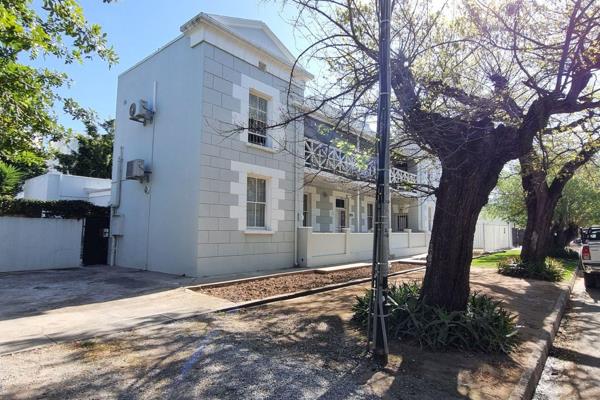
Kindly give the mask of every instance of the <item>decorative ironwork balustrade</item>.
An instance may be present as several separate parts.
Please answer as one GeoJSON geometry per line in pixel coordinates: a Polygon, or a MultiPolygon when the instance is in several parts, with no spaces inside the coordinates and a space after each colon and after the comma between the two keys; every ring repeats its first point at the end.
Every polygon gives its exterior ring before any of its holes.
{"type": "MultiPolygon", "coordinates": [[[[374,181],[376,173],[376,160],[370,160],[367,165],[361,166],[354,156],[346,154],[334,146],[311,139],[305,139],[305,166],[320,171],[325,171],[346,177],[350,179],[369,181],[374,181]]],[[[390,183],[397,185],[416,184],[418,179],[416,175],[397,168],[390,168],[390,183]]]]}

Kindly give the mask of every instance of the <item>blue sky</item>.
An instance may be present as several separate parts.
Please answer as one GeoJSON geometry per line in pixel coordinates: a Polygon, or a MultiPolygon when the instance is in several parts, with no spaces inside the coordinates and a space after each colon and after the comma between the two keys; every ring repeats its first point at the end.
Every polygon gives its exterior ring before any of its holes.
{"type": "MultiPolygon", "coordinates": [[[[47,59],[42,62],[36,60],[35,65],[43,65],[48,68],[66,72],[73,81],[71,87],[61,90],[62,95],[74,98],[83,106],[95,109],[102,118],[114,117],[117,80],[119,74],[140,60],[180,34],[179,27],[185,22],[200,12],[204,12],[246,18],[263,20],[294,54],[298,54],[301,44],[296,42],[291,28],[282,16],[281,2],[260,0],[121,0],[107,5],[98,0],[81,0],[88,21],[100,24],[119,56],[119,63],[110,69],[106,63],[97,59],[87,61],[83,64],[65,65],[58,60],[47,59]]],[[[57,110],[60,120],[65,126],[80,130],[82,125],[57,110]]]]}

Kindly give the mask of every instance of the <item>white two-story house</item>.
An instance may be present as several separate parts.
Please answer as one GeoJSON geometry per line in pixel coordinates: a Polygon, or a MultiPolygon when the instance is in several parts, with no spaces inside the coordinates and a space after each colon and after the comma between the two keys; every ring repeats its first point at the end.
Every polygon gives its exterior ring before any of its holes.
{"type": "MultiPolygon", "coordinates": [[[[373,168],[358,168],[354,158],[337,149],[333,144],[340,134],[331,129],[331,122],[321,115],[313,115],[281,127],[264,129],[278,122],[292,106],[301,107],[305,84],[312,78],[310,73],[296,65],[291,87],[295,95],[291,106],[288,98],[288,87],[295,58],[263,22],[201,14],[181,26],[180,36],[119,76],[112,189],[111,260],[116,265],[194,276],[203,276],[298,266],[314,266],[367,260],[371,257],[374,208],[374,193],[367,182],[373,168]]],[[[393,258],[426,252],[435,203],[417,196],[405,184],[427,180],[425,169],[409,160],[394,166],[391,172],[392,187],[390,248],[393,258]]],[[[347,141],[365,146],[374,145],[373,134],[367,128],[360,131],[350,128],[344,135],[347,141]]]]}

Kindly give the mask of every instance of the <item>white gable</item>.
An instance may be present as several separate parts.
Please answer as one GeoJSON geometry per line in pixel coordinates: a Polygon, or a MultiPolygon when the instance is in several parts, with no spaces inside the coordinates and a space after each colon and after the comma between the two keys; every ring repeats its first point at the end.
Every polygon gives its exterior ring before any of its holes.
{"type": "Polygon", "coordinates": [[[283,59],[293,63],[296,59],[280,40],[276,36],[265,23],[261,21],[222,16],[218,15],[210,14],[210,17],[226,26],[232,31],[244,38],[258,47],[272,52],[283,59]]]}
{"type": "Polygon", "coordinates": [[[259,29],[254,28],[242,27],[231,27],[232,30],[248,40],[259,47],[266,49],[272,52],[276,55],[284,59],[288,58],[286,54],[281,51],[274,43],[270,37],[263,31],[259,29]]]}
{"type": "MultiPolygon", "coordinates": [[[[207,41],[253,64],[258,64],[257,60],[266,56],[277,65],[267,69],[283,79],[289,78],[289,73],[295,62],[295,58],[291,53],[266,25],[261,21],[237,18],[201,13],[181,26],[181,31],[190,36],[192,46],[207,41]],[[250,53],[256,53],[257,57],[250,53]]],[[[304,81],[312,79],[312,75],[300,66],[295,64],[294,74],[295,78],[304,81]]]]}

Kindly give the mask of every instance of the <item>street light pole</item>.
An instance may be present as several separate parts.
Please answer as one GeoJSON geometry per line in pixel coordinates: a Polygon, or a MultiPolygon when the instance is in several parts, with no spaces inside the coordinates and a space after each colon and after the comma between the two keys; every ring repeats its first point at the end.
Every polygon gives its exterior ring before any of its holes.
{"type": "Polygon", "coordinates": [[[382,367],[386,365],[388,360],[387,321],[388,310],[389,236],[389,217],[390,205],[389,182],[389,171],[390,157],[389,153],[391,76],[390,71],[390,34],[391,0],[378,0],[379,4],[379,92],[377,127],[378,149],[374,235],[372,275],[372,286],[370,304],[370,312],[368,337],[374,356],[375,362],[382,367]]]}

